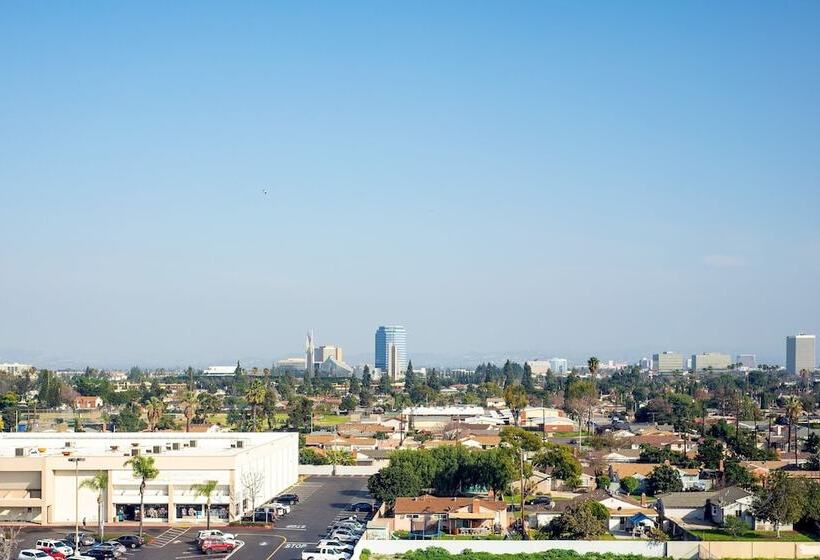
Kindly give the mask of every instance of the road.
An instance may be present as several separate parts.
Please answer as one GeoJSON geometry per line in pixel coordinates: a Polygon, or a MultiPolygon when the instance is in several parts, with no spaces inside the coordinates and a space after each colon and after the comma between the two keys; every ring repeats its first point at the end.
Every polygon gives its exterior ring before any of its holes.
{"type": "MultiPolygon", "coordinates": [[[[222,529],[236,535],[239,547],[230,554],[212,554],[206,557],[214,560],[294,560],[300,558],[303,549],[316,543],[335,520],[351,514],[345,509],[355,502],[370,501],[366,486],[366,478],[356,477],[311,477],[287,491],[299,494],[300,502],[292,506],[290,514],[278,520],[276,528],[270,529],[260,529],[239,527],[222,529]]],[[[204,560],[206,556],[199,551],[194,542],[197,530],[203,527],[189,528],[182,527],[170,529],[145,528],[154,537],[153,542],[140,549],[129,551],[121,560],[204,560]]],[[[24,529],[19,536],[20,548],[33,548],[35,540],[45,538],[61,538],[72,529],[65,528],[32,527],[24,529]]],[[[123,528],[110,528],[111,533],[124,534],[123,528]]]]}

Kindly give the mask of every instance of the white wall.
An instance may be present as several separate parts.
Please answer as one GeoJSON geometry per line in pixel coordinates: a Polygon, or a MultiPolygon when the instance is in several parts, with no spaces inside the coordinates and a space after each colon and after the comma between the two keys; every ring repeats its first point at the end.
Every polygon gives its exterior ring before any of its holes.
{"type": "MultiPolygon", "coordinates": [[[[617,554],[635,554],[651,557],[666,557],[666,543],[657,543],[649,541],[571,541],[549,540],[517,541],[482,540],[456,541],[441,540],[431,541],[400,540],[380,541],[367,541],[361,540],[361,549],[367,549],[374,554],[392,555],[414,550],[436,547],[444,548],[452,554],[461,554],[466,548],[472,551],[496,554],[535,553],[553,549],[573,550],[581,554],[604,551],[617,554]]],[[[684,543],[690,549],[697,555],[697,543],[684,543]]],[[[691,558],[693,554],[688,554],[682,558],[691,558]]]]}
{"type": "MultiPolygon", "coordinates": [[[[54,500],[51,519],[51,523],[75,523],[75,471],[54,471],[54,496],[59,498],[54,500]]],[[[79,488],[78,518],[81,522],[84,517],[89,525],[95,525],[98,518],[98,505],[96,492],[86,488],[79,488]]],[[[91,479],[96,473],[92,471],[80,471],[76,482],[81,485],[84,480],[91,479]]]]}

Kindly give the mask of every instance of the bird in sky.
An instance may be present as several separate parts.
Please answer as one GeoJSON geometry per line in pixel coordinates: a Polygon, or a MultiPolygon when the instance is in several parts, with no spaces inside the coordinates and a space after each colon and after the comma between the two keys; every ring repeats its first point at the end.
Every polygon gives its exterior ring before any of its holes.
{"type": "Polygon", "coordinates": [[[262,189],[262,193],[265,195],[268,195],[268,190],[266,189],[262,189]]]}

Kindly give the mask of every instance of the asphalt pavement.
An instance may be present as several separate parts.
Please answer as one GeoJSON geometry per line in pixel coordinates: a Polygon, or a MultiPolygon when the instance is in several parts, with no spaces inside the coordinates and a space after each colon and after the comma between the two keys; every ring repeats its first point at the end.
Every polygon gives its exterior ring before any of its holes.
{"type": "MultiPolygon", "coordinates": [[[[317,543],[335,520],[352,515],[348,509],[353,502],[370,501],[364,477],[318,477],[312,477],[287,490],[298,495],[301,502],[292,505],[291,513],[277,520],[276,527],[269,529],[261,529],[246,527],[220,527],[223,531],[235,534],[238,546],[232,553],[205,555],[198,550],[195,543],[196,532],[202,527],[155,528],[147,526],[145,532],[154,537],[151,543],[139,549],[127,551],[121,560],[203,560],[207,558],[214,560],[295,560],[301,558],[302,550],[317,543]]],[[[62,538],[74,528],[59,527],[25,527],[18,536],[19,548],[33,548],[37,539],[48,538],[62,538]]],[[[110,532],[115,535],[124,534],[136,530],[131,528],[111,527],[110,532]]]]}

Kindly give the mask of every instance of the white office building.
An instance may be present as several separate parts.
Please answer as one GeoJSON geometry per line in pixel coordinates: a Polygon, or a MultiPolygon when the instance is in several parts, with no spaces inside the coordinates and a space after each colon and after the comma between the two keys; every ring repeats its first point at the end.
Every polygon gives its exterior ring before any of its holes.
{"type": "Polygon", "coordinates": [[[706,352],[704,353],[691,355],[691,371],[716,370],[723,370],[728,368],[732,362],[730,355],[713,352],[706,352]]]}
{"type": "Polygon", "coordinates": [[[281,432],[267,433],[229,433],[140,432],[133,433],[0,433],[0,522],[30,522],[42,524],[74,524],[76,520],[83,520],[95,527],[100,515],[108,522],[137,519],[139,515],[140,483],[126,463],[134,454],[153,457],[159,473],[156,479],[148,481],[145,493],[145,524],[202,523],[205,518],[205,498],[195,495],[194,486],[214,479],[218,485],[212,497],[211,522],[224,523],[239,519],[243,513],[275,496],[298,481],[298,434],[281,432]],[[95,492],[81,485],[99,472],[108,473],[108,487],[103,494],[103,505],[99,506],[95,492]],[[79,507],[75,513],[75,495],[79,507]]]}
{"type": "Polygon", "coordinates": [[[550,369],[553,375],[566,375],[569,371],[569,363],[567,359],[563,358],[556,358],[549,359],[550,369]]]}
{"type": "Polygon", "coordinates": [[[652,358],[653,362],[653,370],[657,373],[669,373],[684,370],[686,364],[683,355],[679,353],[666,351],[658,354],[654,354],[652,358]]]}

